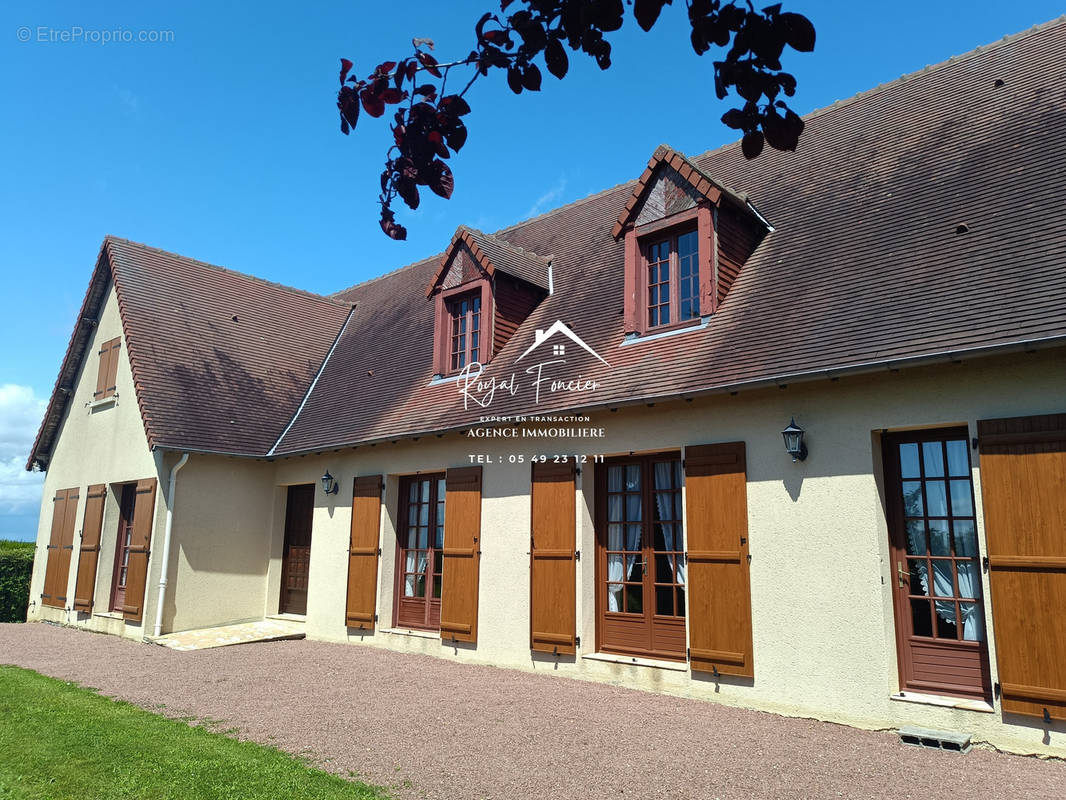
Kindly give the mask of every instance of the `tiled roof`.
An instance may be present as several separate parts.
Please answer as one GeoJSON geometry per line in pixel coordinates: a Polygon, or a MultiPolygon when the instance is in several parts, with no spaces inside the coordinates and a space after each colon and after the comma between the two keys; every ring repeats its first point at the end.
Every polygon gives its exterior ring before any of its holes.
{"type": "Polygon", "coordinates": [[[437,281],[447,268],[457,247],[464,245],[469,248],[481,267],[491,274],[498,270],[511,276],[519,278],[546,291],[549,289],[548,270],[550,259],[511,244],[497,237],[466,226],[460,226],[454,235],[451,244],[439,260],[439,267],[426,293],[430,294],[437,281]]]}
{"type": "Polygon", "coordinates": [[[703,173],[750,196],[774,228],[747,262],[718,312],[705,327],[684,334],[623,346],[623,247],[611,233],[636,184],[628,183],[498,232],[495,237],[533,252],[553,254],[554,294],[542,301],[485,373],[504,376],[536,331],[562,320],[611,363],[608,369],[589,357],[572,358],[573,370],[603,383],[587,396],[553,395],[534,405],[528,392],[498,393],[490,409],[464,407],[455,383],[432,384],[432,311],[421,290],[433,275],[434,258],[341,294],[361,304],[302,411],[276,451],[292,453],[460,427],[485,414],[544,412],[730,389],[821,373],[834,374],[867,366],[1066,337],[1066,128],[1062,90],[1066,83],[1066,24],[1061,20],[901,79],[810,115],[797,153],[768,151],[748,162],[735,144],[691,159],[703,173]]]}
{"type": "MultiPolygon", "coordinates": [[[[632,181],[490,235],[478,233],[480,248],[551,256],[554,293],[543,299],[486,369],[485,376],[526,375],[513,363],[540,331],[561,320],[611,364],[568,350],[568,369],[602,385],[585,395],[548,394],[535,404],[529,391],[499,392],[490,409],[464,405],[455,381],[433,381],[433,303],[425,295],[441,264],[438,255],[337,293],[330,301],[119,240],[107,239],[149,435],[154,445],[257,455],[283,455],[460,428],[486,414],[555,412],[727,390],[1017,346],[1066,342],[1066,117],[1066,22],[1059,20],[812,113],[795,154],[769,150],[748,162],[736,144],[687,159],[706,180],[748,196],[774,227],[745,265],[718,311],[705,326],[676,335],[623,345],[623,244],[611,234],[638,184],[632,181]]],[[[76,331],[67,360],[85,349],[76,331]]],[[[55,395],[41,434],[45,439],[57,402],[55,395]]]]}
{"type": "MultiPolygon", "coordinates": [[[[150,445],[251,455],[266,454],[295,413],[348,315],[350,304],[293,289],[111,236],[104,241],[79,319],[96,317],[112,280],[116,288],[125,339],[147,437],[150,445]]],[[[68,397],[60,388],[70,387],[90,341],[91,325],[77,325],[30,459],[47,461],[68,397]]]]}

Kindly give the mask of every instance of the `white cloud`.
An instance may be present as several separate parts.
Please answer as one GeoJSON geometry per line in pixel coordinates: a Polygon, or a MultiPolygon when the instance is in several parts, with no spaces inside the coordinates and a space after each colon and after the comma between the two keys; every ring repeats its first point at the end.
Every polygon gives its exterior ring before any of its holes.
{"type": "Polygon", "coordinates": [[[565,191],[567,183],[565,176],[561,176],[556,184],[550,189],[540,196],[527,212],[526,217],[534,217],[539,215],[550,209],[565,191]]]}
{"type": "Polygon", "coordinates": [[[34,512],[39,508],[44,475],[25,471],[25,465],[38,428],[45,411],[46,400],[37,397],[31,387],[12,384],[5,384],[0,387],[0,517],[11,515],[23,515],[34,512]]]}

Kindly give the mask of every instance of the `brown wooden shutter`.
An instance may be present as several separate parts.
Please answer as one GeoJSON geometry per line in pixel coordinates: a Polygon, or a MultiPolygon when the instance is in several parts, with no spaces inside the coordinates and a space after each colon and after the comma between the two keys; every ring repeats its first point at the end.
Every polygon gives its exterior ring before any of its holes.
{"type": "Polygon", "coordinates": [[[154,506],[157,483],[155,478],[138,481],[136,485],[132,532],[130,541],[125,599],[125,604],[119,608],[126,620],[141,621],[143,617],[143,610],[148,567],[149,551],[154,519],[154,506]]]}
{"type": "Polygon", "coordinates": [[[53,512],[49,542],[46,548],[46,560],[45,579],[42,594],[42,604],[59,608],[65,608],[71,552],[72,552],[76,510],[79,497],[79,489],[57,490],[53,502],[53,512]]]}
{"type": "Polygon", "coordinates": [[[445,519],[440,630],[443,639],[476,643],[477,634],[482,468],[479,466],[447,469],[446,480],[445,519]]]}
{"type": "Polygon", "coordinates": [[[575,469],[572,463],[534,463],[532,468],[531,603],[531,649],[540,652],[571,654],[576,652],[576,497],[575,469]]]}
{"type": "Polygon", "coordinates": [[[367,630],[374,628],[375,618],[381,508],[382,475],[356,477],[354,483],[349,555],[346,613],[346,626],[367,630]]]}
{"type": "Polygon", "coordinates": [[[96,390],[93,395],[94,399],[102,399],[113,396],[116,391],[118,359],[121,339],[117,337],[104,343],[98,352],[99,358],[97,383],[96,390]]]}
{"type": "Polygon", "coordinates": [[[1063,634],[1066,607],[1066,414],[978,421],[980,470],[996,651],[1004,712],[1066,720],[1066,638],[1063,634]]]}
{"type": "Polygon", "coordinates": [[[107,493],[106,484],[88,486],[87,498],[83,521],[82,534],[73,607],[77,610],[84,612],[91,612],[93,604],[104,509],[107,493]]]}
{"type": "Polygon", "coordinates": [[[754,677],[748,548],[745,444],[741,442],[687,447],[685,453],[686,532],[687,540],[690,656],[691,670],[754,677]]]}

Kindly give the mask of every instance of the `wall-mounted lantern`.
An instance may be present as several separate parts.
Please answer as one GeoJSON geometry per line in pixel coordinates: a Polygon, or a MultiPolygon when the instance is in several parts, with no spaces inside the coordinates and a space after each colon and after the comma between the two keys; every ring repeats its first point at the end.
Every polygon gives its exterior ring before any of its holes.
{"type": "Polygon", "coordinates": [[[788,426],[782,431],[786,452],[792,456],[793,462],[805,460],[808,454],[807,446],[804,441],[804,437],[805,431],[795,423],[794,416],[788,426]]]}
{"type": "Polygon", "coordinates": [[[321,480],[324,492],[326,495],[338,493],[339,488],[336,483],[334,478],[327,470],[322,477],[321,480]]]}

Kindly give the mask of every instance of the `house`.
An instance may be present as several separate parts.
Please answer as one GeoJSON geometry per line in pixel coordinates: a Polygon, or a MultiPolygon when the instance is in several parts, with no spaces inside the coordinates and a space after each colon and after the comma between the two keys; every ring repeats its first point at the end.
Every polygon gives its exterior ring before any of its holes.
{"type": "Polygon", "coordinates": [[[660,146],[637,179],[492,234],[461,227],[443,253],[323,298],[114,237],[104,239],[29,465],[47,471],[28,616],[138,639],[279,615],[303,625],[308,637],[620,684],[718,702],[875,728],[913,725],[965,732],[1004,749],[1066,756],[1066,121],[1066,21],[1060,19],[810,114],[799,151],[746,161],[735,144],[694,157],[660,146]]]}

